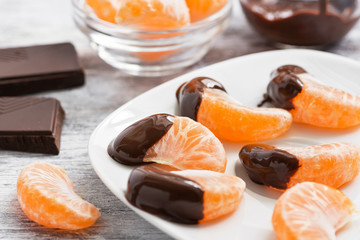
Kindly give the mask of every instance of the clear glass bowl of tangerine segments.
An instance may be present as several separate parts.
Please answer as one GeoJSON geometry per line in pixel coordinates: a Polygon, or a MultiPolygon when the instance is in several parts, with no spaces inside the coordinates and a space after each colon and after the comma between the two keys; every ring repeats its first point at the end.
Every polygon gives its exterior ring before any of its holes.
{"type": "Polygon", "coordinates": [[[214,41],[227,27],[231,14],[232,0],[123,0],[72,0],[74,19],[77,26],[89,39],[92,47],[96,49],[99,56],[106,62],[114,67],[132,75],[153,77],[174,74],[200,60],[208,51],[214,41]],[[198,5],[202,2],[213,2],[215,6],[198,5]]]}

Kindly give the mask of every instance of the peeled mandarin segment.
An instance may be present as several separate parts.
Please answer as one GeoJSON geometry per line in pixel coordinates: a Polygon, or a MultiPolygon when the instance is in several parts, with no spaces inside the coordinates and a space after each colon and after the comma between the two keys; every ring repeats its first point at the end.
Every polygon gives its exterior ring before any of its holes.
{"type": "MultiPolygon", "coordinates": [[[[189,25],[190,23],[190,19],[189,10],[184,0],[122,0],[121,5],[117,13],[116,20],[118,24],[124,25],[142,31],[159,31],[176,30],[189,25]]],[[[161,61],[170,56],[178,52],[178,50],[168,50],[170,51],[148,52],[138,52],[134,54],[144,61],[149,63],[161,61]]],[[[139,38],[148,39],[169,38],[184,34],[180,32],[173,32],[175,33],[153,34],[148,34],[140,35],[139,38]]]]}
{"type": "Polygon", "coordinates": [[[189,25],[190,21],[189,10],[186,4],[185,0],[122,0],[116,18],[117,23],[137,29],[141,30],[145,30],[158,31],[176,29],[189,25]]]}
{"type": "Polygon", "coordinates": [[[189,169],[210,170],[218,172],[225,172],[226,166],[226,154],[222,144],[211,131],[202,125],[186,117],[175,117],[173,125],[163,137],[151,147],[148,150],[144,158],[144,162],[154,162],[169,165],[182,170],[189,169]]]}
{"type": "Polygon", "coordinates": [[[203,204],[204,208],[203,212],[204,216],[199,222],[204,222],[212,220],[231,213],[235,211],[240,203],[242,199],[245,189],[245,182],[241,179],[235,176],[229,175],[208,171],[187,170],[185,171],[173,171],[173,173],[190,179],[196,182],[201,186],[204,191],[203,204]]]}
{"type": "Polygon", "coordinates": [[[358,125],[360,124],[360,97],[352,95],[346,92],[327,86],[317,83],[315,78],[308,74],[305,70],[300,67],[292,65],[286,65],[278,68],[271,75],[272,79],[267,88],[267,97],[260,105],[266,102],[270,102],[275,106],[289,110],[293,117],[295,122],[303,123],[319,127],[330,128],[346,128],[358,125]]]}
{"type": "Polygon", "coordinates": [[[327,86],[314,82],[312,77],[307,74],[298,75],[304,85],[303,90],[292,100],[295,108],[289,111],[293,115],[294,121],[313,125],[321,127],[332,128],[346,128],[358,125],[360,124],[360,97],[356,96],[350,94],[332,87],[327,86]]]}
{"type": "Polygon", "coordinates": [[[92,225],[101,214],[95,206],[81,199],[74,191],[73,186],[65,171],[59,167],[43,162],[37,162],[29,165],[22,170],[18,178],[17,187],[18,200],[22,209],[30,219],[40,224],[48,227],[65,229],[70,230],[74,230],[88,227],[92,225]]]}
{"type": "Polygon", "coordinates": [[[212,220],[235,211],[241,200],[245,189],[245,183],[239,178],[216,172],[200,170],[173,171],[169,172],[165,171],[160,168],[147,165],[148,166],[139,167],[133,170],[129,178],[126,197],[130,203],[139,208],[171,221],[189,224],[194,224],[212,220]]]}
{"type": "Polygon", "coordinates": [[[275,138],[287,131],[291,125],[292,121],[292,116],[285,111],[280,109],[273,109],[253,108],[244,106],[237,102],[222,91],[209,89],[205,89],[199,109],[197,117],[197,121],[208,127],[218,138],[230,141],[260,141],[275,138]]]}
{"type": "Polygon", "coordinates": [[[238,142],[241,141],[257,141],[275,138],[287,131],[291,124],[292,120],[291,114],[284,110],[280,109],[267,109],[246,107],[242,105],[228,95],[222,85],[218,82],[210,78],[204,77],[199,77],[185,83],[178,88],[176,94],[180,108],[181,115],[189,117],[199,122],[208,128],[218,137],[225,140],[238,142]]]}
{"type": "Polygon", "coordinates": [[[242,148],[239,155],[249,176],[254,182],[280,189],[285,189],[293,186],[298,183],[309,181],[325,184],[337,188],[352,180],[358,175],[360,166],[360,148],[356,145],[348,143],[333,143],[307,147],[289,148],[280,149],[264,144],[257,144],[247,145],[242,148]]]}
{"type": "Polygon", "coordinates": [[[223,8],[227,2],[227,0],[186,0],[187,6],[189,7],[190,13],[191,22],[195,22],[206,18],[217,12],[223,8]]]}
{"type": "Polygon", "coordinates": [[[115,160],[121,163],[129,165],[135,165],[149,162],[153,162],[171,166],[181,170],[188,169],[200,169],[224,172],[226,168],[226,154],[222,144],[214,135],[212,132],[202,125],[186,117],[177,117],[167,114],[156,114],[143,119],[131,125],[118,135],[108,146],[108,154],[115,160]]]}
{"type": "Polygon", "coordinates": [[[336,240],[335,232],[349,222],[352,215],[355,211],[355,207],[349,198],[340,191],[322,184],[310,182],[305,182],[296,185],[287,191],[280,197],[275,206],[272,218],[272,222],[275,233],[278,240],[304,239],[321,240],[327,239],[336,240]]]}
{"type": "Polygon", "coordinates": [[[116,23],[115,20],[117,5],[118,1],[114,0],[86,0],[87,5],[89,5],[93,10],[97,16],[99,18],[105,21],[112,23],[116,23]]]}
{"type": "Polygon", "coordinates": [[[336,188],[338,188],[354,179],[358,175],[360,167],[360,147],[354,144],[348,143],[333,143],[331,144],[326,144],[302,148],[288,148],[284,149],[297,157],[300,161],[300,167],[296,173],[291,177],[287,187],[291,187],[300,182],[309,181],[321,183],[336,188]]]}

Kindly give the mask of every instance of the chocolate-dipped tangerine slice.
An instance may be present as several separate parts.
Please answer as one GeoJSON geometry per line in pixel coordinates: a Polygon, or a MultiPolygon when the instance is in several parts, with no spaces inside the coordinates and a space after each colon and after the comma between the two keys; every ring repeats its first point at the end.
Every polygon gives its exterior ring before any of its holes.
{"type": "Polygon", "coordinates": [[[220,217],[235,211],[242,199],[245,188],[245,184],[243,180],[237,177],[216,172],[204,170],[164,171],[148,166],[142,166],[133,170],[129,178],[126,197],[130,203],[139,208],[168,220],[181,223],[194,224],[209,221],[220,217]]]}
{"type": "Polygon", "coordinates": [[[281,109],[252,108],[244,106],[228,95],[222,85],[216,81],[212,79],[204,77],[198,77],[180,86],[176,94],[180,108],[181,115],[189,117],[201,123],[207,127],[219,138],[230,141],[257,141],[275,138],[287,131],[291,124],[292,118],[288,112],[281,109]]]}
{"type": "Polygon", "coordinates": [[[157,114],[145,118],[131,125],[121,132],[108,146],[108,154],[115,160],[121,163],[129,165],[135,165],[152,162],[168,165],[180,170],[189,169],[200,169],[224,172],[226,168],[226,155],[222,144],[209,129],[187,117],[179,117],[166,114],[157,114]]]}
{"type": "Polygon", "coordinates": [[[320,183],[337,188],[352,180],[358,175],[360,166],[360,149],[357,145],[348,143],[334,143],[305,147],[296,147],[279,149],[269,145],[263,144],[255,144],[245,145],[240,151],[239,156],[249,176],[254,182],[280,189],[285,189],[291,187],[300,182],[310,181],[320,183]]]}
{"type": "Polygon", "coordinates": [[[317,80],[300,67],[293,65],[284,65],[275,70],[271,75],[271,80],[267,88],[264,101],[258,105],[261,105],[266,102],[270,102],[272,105],[288,110],[292,115],[295,122],[309,124],[314,126],[330,128],[345,128],[355,126],[360,124],[360,97],[348,93],[335,88],[323,85],[317,82],[317,80]]]}

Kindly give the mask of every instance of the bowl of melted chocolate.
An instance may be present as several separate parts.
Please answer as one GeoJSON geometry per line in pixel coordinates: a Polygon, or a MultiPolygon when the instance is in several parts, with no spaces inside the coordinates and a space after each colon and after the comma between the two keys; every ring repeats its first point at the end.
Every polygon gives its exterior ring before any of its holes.
{"type": "Polygon", "coordinates": [[[337,42],[341,39],[348,33],[358,20],[360,16],[359,0],[240,0],[245,15],[249,22],[259,34],[275,42],[291,45],[302,46],[329,46],[337,42]]]}

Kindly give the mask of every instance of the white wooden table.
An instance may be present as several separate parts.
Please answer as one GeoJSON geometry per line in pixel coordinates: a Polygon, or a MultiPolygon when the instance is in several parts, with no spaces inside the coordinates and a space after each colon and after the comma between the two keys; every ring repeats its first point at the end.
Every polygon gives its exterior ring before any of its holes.
{"type": "MultiPolygon", "coordinates": [[[[77,239],[168,239],[169,237],[142,219],[129,209],[109,191],[96,175],[90,164],[87,152],[87,146],[90,135],[95,128],[107,115],[126,102],[144,92],[174,77],[169,77],[148,79],[128,76],[104,63],[89,46],[87,40],[75,26],[72,20],[70,0],[0,0],[0,48],[70,41],[76,46],[82,64],[86,73],[86,86],[74,89],[36,94],[36,96],[56,97],[60,101],[66,112],[66,118],[63,128],[61,143],[61,153],[57,156],[5,151],[0,151],[0,239],[52,239],[56,238],[77,239]],[[28,164],[35,161],[46,161],[61,166],[66,170],[74,184],[76,190],[82,197],[101,209],[102,217],[91,227],[84,230],[72,232],[45,228],[31,221],[24,215],[17,202],[16,187],[17,178],[21,169],[28,164]]],[[[236,1],[235,12],[230,27],[222,37],[218,39],[213,49],[196,65],[184,71],[188,71],[227,59],[251,53],[275,49],[272,45],[251,30],[239,9],[236,1]]],[[[360,60],[360,23],[342,42],[327,51],[360,60]]]]}

